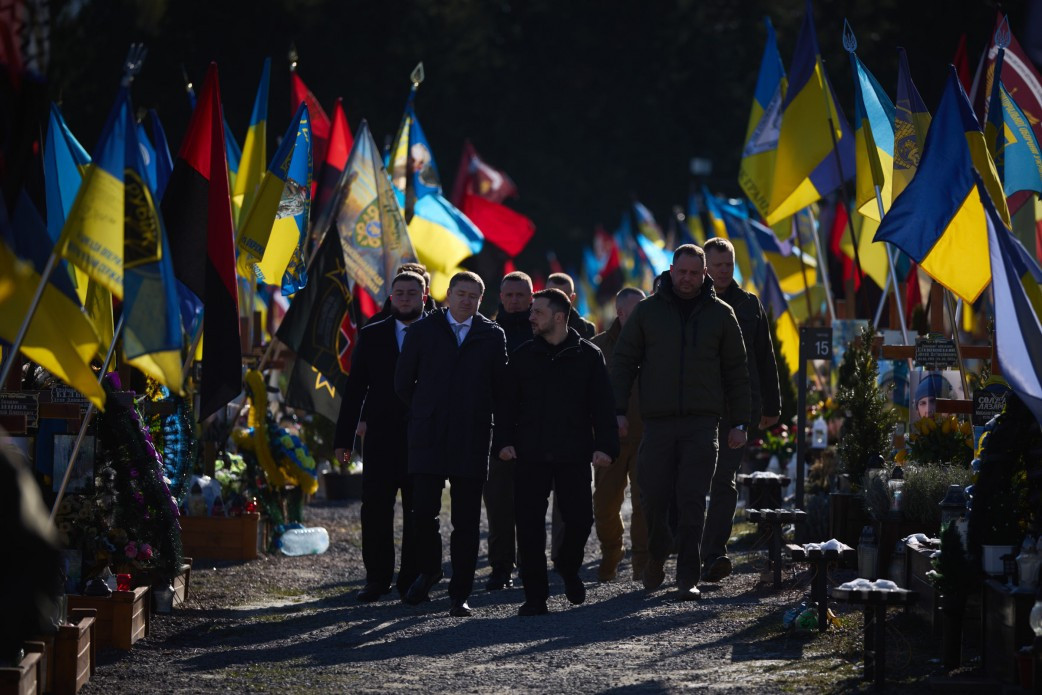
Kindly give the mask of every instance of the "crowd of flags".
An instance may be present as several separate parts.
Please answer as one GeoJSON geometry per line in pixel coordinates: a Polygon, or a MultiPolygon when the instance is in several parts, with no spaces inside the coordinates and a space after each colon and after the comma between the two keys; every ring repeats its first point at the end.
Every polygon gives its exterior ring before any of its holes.
{"type": "MultiPolygon", "coordinates": [[[[102,407],[103,393],[90,366],[119,337],[124,361],[181,394],[193,359],[201,358],[199,418],[214,414],[242,391],[241,316],[284,313],[277,336],[297,354],[289,403],[331,415],[347,375],[359,324],[383,305],[396,267],[417,260],[432,273],[431,295],[443,297],[450,276],[491,247],[504,262],[493,270],[507,272],[535,235],[535,223],[506,204],[519,193],[517,185],[466,142],[449,197],[415,107],[423,66],[414,71],[401,122],[388,150],[381,153],[364,119],[352,134],[342,98],[328,115],[292,64],[292,118],[273,155],[267,152],[270,60],[264,60],[242,149],[222,110],[217,65],[208,67],[199,95],[188,81],[192,118],[175,159],[154,111],[137,121],[131,98],[132,73],[125,75],[92,158],[52,104],[38,154],[44,175],[42,202],[27,189],[5,197],[0,213],[0,340],[15,342],[39,285],[45,288],[19,349],[102,407]]],[[[970,85],[964,42],[933,117],[916,89],[906,55],[898,48],[895,101],[858,56],[854,28],[843,28],[854,89],[853,124],[848,123],[821,59],[812,5],[808,2],[787,73],[770,20],[741,155],[738,182],[744,198],[722,196],[702,187],[662,225],[640,200],[628,201],[614,232],[598,226],[575,266],[547,257],[551,269],[572,273],[582,312],[597,315],[627,283],[650,289],[654,276],[668,270],[673,247],[719,235],[736,246],[736,281],[759,294],[775,320],[782,353],[792,372],[798,365],[798,325],[819,315],[836,315],[828,271],[831,260],[855,286],[869,279],[886,292],[904,281],[902,323],[922,301],[921,279],[940,283],[962,301],[964,319],[983,309],[995,315],[999,358],[1012,386],[1042,418],[1042,344],[1039,251],[1042,247],[1042,156],[1039,151],[1042,81],[1001,16],[970,85]]],[[[8,71],[22,63],[5,57],[8,71]]]]}

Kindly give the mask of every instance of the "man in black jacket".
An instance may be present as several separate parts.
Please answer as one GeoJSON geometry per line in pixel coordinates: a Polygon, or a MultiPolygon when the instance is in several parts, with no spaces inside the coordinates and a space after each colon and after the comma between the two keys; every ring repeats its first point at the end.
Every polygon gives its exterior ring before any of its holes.
{"type": "MultiPolygon", "coordinates": [[[[426,297],[424,301],[423,310],[424,313],[430,313],[438,307],[429,293],[431,278],[430,274],[427,270],[425,265],[417,262],[407,262],[400,265],[396,272],[399,274],[407,271],[412,272],[422,277],[424,281],[424,293],[426,297]]],[[[366,325],[380,321],[385,319],[392,315],[393,309],[390,296],[388,297],[379,311],[372,316],[366,321],[366,325]]]]}
{"type": "Polygon", "coordinates": [[[507,389],[503,399],[502,424],[496,428],[494,448],[502,461],[517,460],[515,487],[515,506],[521,574],[526,598],[518,613],[523,616],[546,614],[549,593],[545,548],[545,519],[551,487],[556,491],[562,520],[562,543],[554,565],[565,582],[565,594],[572,604],[584,603],[586,589],[579,575],[585,548],[593,523],[590,463],[601,468],[609,465],[619,449],[618,433],[613,411],[613,395],[601,351],[566,326],[570,303],[561,290],[548,289],[535,293],[531,311],[534,338],[513,352],[508,368],[507,389]]]}
{"type": "Polygon", "coordinates": [[[414,546],[414,521],[409,511],[412,505],[412,486],[407,469],[407,408],[394,391],[394,375],[405,333],[421,315],[427,298],[423,278],[412,271],[398,273],[391,285],[391,316],[363,327],[352,359],[351,370],[343,398],[334,440],[335,456],[345,462],[355,436],[362,437],[364,466],[361,515],[363,561],[366,571],[366,585],[356,596],[360,602],[372,602],[389,592],[395,565],[394,530],[394,510],[397,493],[401,491],[403,510],[402,556],[397,586],[400,595],[404,596],[418,574],[414,546]]]}
{"type": "MultiPolygon", "coordinates": [[[[751,411],[739,419],[757,425],[762,430],[774,425],[779,420],[781,403],[778,372],[766,314],[758,297],[741,289],[733,280],[735,257],[733,245],[727,239],[713,238],[704,243],[707,273],[712,280],[718,297],[732,307],[741,328],[747,355],[751,397],[751,411]]],[[[726,545],[730,535],[738,497],[735,478],[747,448],[745,444],[737,448],[721,447],[711,485],[701,552],[703,567],[701,578],[709,582],[719,581],[731,573],[732,564],[726,553],[726,545]]],[[[718,436],[724,442],[733,423],[721,419],[718,436]]]]}
{"type": "Polygon", "coordinates": [[[419,576],[406,593],[405,601],[414,605],[426,600],[441,575],[441,540],[439,525],[442,492],[446,480],[450,481],[452,533],[450,546],[452,573],[449,589],[451,616],[464,617],[472,615],[467,601],[472,589],[479,545],[482,487],[487,477],[494,411],[507,362],[506,344],[503,329],[477,312],[485,286],[478,275],[464,271],[451,277],[447,298],[448,308],[431,313],[409,328],[395,372],[395,391],[409,406],[408,443],[409,471],[413,478],[413,514],[416,527],[419,576]]]}
{"type": "Polygon", "coordinates": [[[567,273],[552,273],[547,279],[546,285],[548,289],[552,288],[561,290],[569,298],[570,306],[568,320],[568,327],[576,330],[580,337],[587,340],[591,339],[596,334],[596,325],[582,317],[574,308],[577,298],[574,281],[567,273]]]}
{"type": "MultiPolygon", "coordinates": [[[[516,561],[514,503],[514,482],[515,466],[513,461],[504,461],[494,458],[490,461],[488,479],[485,484],[483,496],[488,522],[488,555],[491,573],[486,584],[486,590],[493,591],[513,586],[512,574],[516,561]]],[[[533,291],[531,278],[526,273],[515,271],[503,276],[500,289],[500,303],[495,320],[505,333],[508,352],[512,353],[520,345],[532,339],[532,327],[529,320],[533,291]]]]}

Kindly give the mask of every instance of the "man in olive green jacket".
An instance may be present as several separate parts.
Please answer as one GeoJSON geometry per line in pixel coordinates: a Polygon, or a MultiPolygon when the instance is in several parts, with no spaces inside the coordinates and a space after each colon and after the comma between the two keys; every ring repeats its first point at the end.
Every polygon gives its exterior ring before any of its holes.
{"type": "MultiPolygon", "coordinates": [[[[593,507],[595,526],[601,549],[601,561],[598,571],[598,580],[604,582],[616,578],[619,564],[624,554],[623,547],[624,526],[621,513],[628,478],[631,492],[632,510],[630,525],[631,563],[634,581],[641,581],[647,559],[647,526],[641,506],[637,477],[637,453],[643,432],[637,396],[635,390],[630,399],[627,412],[629,430],[627,435],[620,438],[620,454],[609,467],[594,469],[594,482],[593,507]]],[[[623,327],[637,305],[646,296],[639,288],[625,287],[616,294],[615,304],[617,316],[608,330],[593,337],[591,341],[600,349],[610,370],[614,350],[623,327]]]]}
{"type": "Polygon", "coordinates": [[[677,247],[669,272],[661,274],[658,292],[638,304],[622,331],[614,352],[611,372],[621,437],[628,433],[627,409],[633,383],[639,371],[639,401],[645,429],[637,460],[642,502],[649,528],[649,556],[642,580],[646,589],[654,590],[664,582],[664,562],[672,546],[677,550],[678,597],[683,601],[701,598],[697,584],[701,573],[700,548],[705,519],[706,499],[716,465],[718,446],[744,447],[750,411],[750,383],[741,331],[733,310],[715,296],[712,280],[707,277],[703,249],[690,244],[677,247]],[[670,502],[675,502],[679,514],[675,545],[669,522],[670,502]],[[731,424],[726,443],[718,443],[717,428],[721,418],[731,424]]]}

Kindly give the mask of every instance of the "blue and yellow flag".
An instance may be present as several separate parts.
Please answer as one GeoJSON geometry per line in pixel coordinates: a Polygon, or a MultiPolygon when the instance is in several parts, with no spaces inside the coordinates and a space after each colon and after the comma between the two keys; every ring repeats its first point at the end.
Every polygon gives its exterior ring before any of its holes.
{"type": "Polygon", "coordinates": [[[431,295],[438,300],[444,296],[450,276],[459,270],[459,262],[480,252],[484,244],[484,237],[470,219],[448,201],[443,195],[438,170],[428,141],[416,115],[413,104],[414,92],[411,91],[396,139],[391,149],[386,165],[404,211],[409,235],[419,261],[425,265],[432,274],[431,295]]]}
{"type": "Polygon", "coordinates": [[[246,212],[237,240],[238,252],[237,268],[239,273],[248,277],[254,272],[259,281],[269,285],[281,284],[283,294],[288,296],[303,288],[307,280],[302,250],[306,235],[310,207],[313,165],[310,121],[306,104],[302,103],[291,123],[261,182],[255,198],[246,212]]]}
{"type": "Polygon", "coordinates": [[[1006,196],[1010,196],[1019,191],[1026,190],[1042,193],[1042,156],[1039,149],[1039,144],[1032,130],[1032,125],[1002,83],[1001,76],[1005,50],[999,47],[995,65],[993,86],[985,129],[985,138],[1006,196]]]}
{"type": "Polygon", "coordinates": [[[986,264],[966,260],[987,258],[989,252],[983,207],[978,194],[964,111],[969,108],[955,69],[950,74],[936,114],[932,121],[917,174],[901,196],[896,200],[875,234],[875,240],[892,243],[910,256],[925,272],[967,302],[973,303],[990,282],[991,274],[986,264]]]}
{"type": "Polygon", "coordinates": [[[183,374],[181,317],[170,252],[164,228],[146,174],[135,133],[132,129],[127,136],[129,162],[124,174],[125,198],[125,284],[123,350],[128,362],[175,393],[182,394],[183,374]]]}
{"type": "MultiPolygon", "coordinates": [[[[92,325],[78,301],[68,275],[57,271],[46,285],[20,349],[23,354],[89,398],[99,409],[103,408],[105,395],[88,363],[98,351],[99,342],[92,325]]],[[[44,223],[24,191],[18,197],[13,220],[9,220],[4,202],[0,197],[0,279],[0,339],[13,343],[28,312],[52,248],[44,223]]]]}
{"type": "Polygon", "coordinates": [[[660,248],[665,248],[666,243],[665,236],[650,210],[638,201],[634,201],[633,208],[638,231],[660,248]]]}
{"type": "Polygon", "coordinates": [[[127,145],[128,133],[133,134],[135,125],[131,114],[128,89],[121,87],[102,134],[93,163],[88,169],[66,221],[57,245],[58,252],[116,297],[123,299],[124,247],[124,171],[128,158],[127,145]]]}
{"type": "Polygon", "coordinates": [[[906,53],[903,48],[898,48],[899,60],[897,97],[894,124],[894,175],[892,193],[892,199],[896,199],[904,190],[914,177],[918,167],[931,120],[930,114],[912,80],[906,53]]]}
{"type": "Polygon", "coordinates": [[[766,221],[772,225],[815,202],[841,185],[842,181],[854,174],[854,143],[846,119],[836,106],[835,95],[823,68],[817,43],[811,3],[807,0],[804,22],[797,40],[784,103],[771,192],[766,221]]]}
{"type": "Polygon", "coordinates": [[[1042,292],[1039,287],[1042,277],[1042,270],[1032,257],[1014,237],[999,216],[984,191],[980,189],[978,197],[984,209],[995,304],[995,337],[997,354],[1004,376],[1017,395],[1033,413],[1038,421],[1042,423],[1042,306],[1042,292]]]}
{"type": "Polygon", "coordinates": [[[762,216],[766,217],[769,207],[782,113],[782,104],[786,93],[787,83],[772,24],[769,18],[765,18],[767,38],[761,62],[742,155],[739,173],[740,186],[762,216]]]}
{"type": "Polygon", "coordinates": [[[154,144],[156,171],[155,198],[157,204],[161,201],[173,170],[173,160],[169,148],[169,144],[157,112],[153,109],[149,109],[149,117],[152,129],[152,136],[154,144]]]}
{"type": "Polygon", "coordinates": [[[268,159],[266,154],[267,132],[268,95],[270,76],[270,58],[266,58],[263,64],[261,76],[253,106],[249,128],[245,140],[238,172],[232,192],[237,221],[243,210],[249,207],[262,179],[268,159]]]}
{"type": "Polygon", "coordinates": [[[797,373],[799,365],[799,332],[797,324],[785,295],[780,288],[777,277],[770,265],[766,268],[762,298],[762,304],[775,320],[777,337],[780,344],[779,349],[792,374],[797,373]]]}
{"type": "Polygon", "coordinates": [[[856,173],[855,199],[857,210],[863,215],[878,222],[889,208],[892,198],[895,107],[878,82],[862,63],[854,51],[857,45],[852,33],[848,31],[843,37],[848,49],[855,76],[855,151],[856,173]]]}

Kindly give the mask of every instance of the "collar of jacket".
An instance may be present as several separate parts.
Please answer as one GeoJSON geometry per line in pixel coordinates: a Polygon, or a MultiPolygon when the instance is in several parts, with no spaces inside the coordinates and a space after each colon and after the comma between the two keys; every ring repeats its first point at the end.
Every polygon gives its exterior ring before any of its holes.
{"type": "Polygon", "coordinates": [[[732,280],[727,289],[717,295],[721,299],[733,307],[749,298],[753,296],[752,294],[739,287],[737,283],[732,280]]]}
{"type": "Polygon", "coordinates": [[[616,316],[606,332],[609,339],[613,340],[617,340],[617,339],[621,333],[622,328],[622,324],[616,316]]]}
{"type": "Polygon", "coordinates": [[[522,328],[526,325],[529,325],[530,315],[530,311],[526,310],[518,312],[506,312],[502,304],[500,304],[496,316],[496,321],[502,328],[522,328]]]}
{"type": "MultiPolygon", "coordinates": [[[[669,271],[665,271],[658,276],[659,286],[659,290],[655,293],[670,301],[678,301],[681,299],[674,293],[672,279],[669,271]]],[[[710,276],[706,273],[700,293],[694,299],[702,301],[707,297],[716,297],[713,281],[710,276]]]]}
{"type": "MultiPolygon", "coordinates": [[[[568,350],[581,348],[581,340],[580,336],[576,330],[568,327],[566,337],[559,347],[558,355],[568,350]]],[[[535,349],[541,352],[547,353],[551,352],[552,346],[541,336],[535,336],[532,341],[535,349]]]]}

